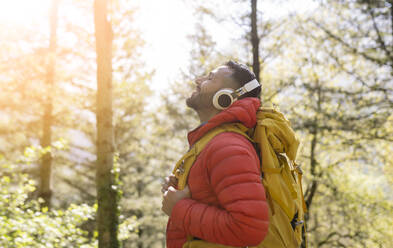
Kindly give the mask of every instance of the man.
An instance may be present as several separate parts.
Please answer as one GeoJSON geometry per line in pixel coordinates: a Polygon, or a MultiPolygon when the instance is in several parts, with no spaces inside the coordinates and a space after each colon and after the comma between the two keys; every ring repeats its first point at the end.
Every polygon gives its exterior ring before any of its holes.
{"type": "MultiPolygon", "coordinates": [[[[162,210],[169,216],[166,240],[168,248],[181,248],[187,241],[187,236],[213,243],[241,247],[258,245],[267,234],[269,225],[268,206],[265,195],[265,190],[261,182],[260,163],[258,156],[251,142],[241,135],[233,132],[224,132],[216,136],[206,145],[193,164],[188,177],[188,186],[183,190],[176,190],[177,181],[173,175],[167,177],[162,187],[163,197],[162,210]]],[[[261,90],[260,86],[236,99],[228,108],[220,109],[215,106],[213,99],[216,93],[220,90],[229,88],[235,90],[254,80],[255,76],[246,66],[230,61],[224,65],[217,68],[207,75],[196,80],[196,91],[186,100],[187,106],[195,110],[200,118],[201,125],[187,134],[190,147],[210,130],[225,123],[239,122],[249,128],[256,125],[256,113],[260,105],[259,96],[261,90]]]]}

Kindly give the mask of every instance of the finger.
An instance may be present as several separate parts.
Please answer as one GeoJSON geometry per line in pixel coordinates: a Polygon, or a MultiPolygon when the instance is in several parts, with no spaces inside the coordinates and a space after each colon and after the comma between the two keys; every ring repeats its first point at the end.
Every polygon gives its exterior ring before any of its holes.
{"type": "Polygon", "coordinates": [[[178,185],[178,179],[175,177],[171,177],[171,181],[170,181],[169,185],[175,187],[175,189],[178,185]]]}
{"type": "Polygon", "coordinates": [[[169,186],[167,183],[163,183],[162,185],[161,183],[161,188],[166,190],[169,186]]]}
{"type": "Polygon", "coordinates": [[[169,186],[167,192],[176,192],[177,191],[173,186],[169,186]]]}
{"type": "Polygon", "coordinates": [[[167,188],[163,188],[165,187],[161,188],[161,192],[164,193],[167,191],[167,188]]]}
{"type": "Polygon", "coordinates": [[[177,187],[177,183],[170,183],[167,188],[172,187],[176,188],[177,187]]]}
{"type": "Polygon", "coordinates": [[[173,174],[169,176],[170,183],[171,182],[177,184],[178,180],[175,175],[174,176],[173,174]]]}

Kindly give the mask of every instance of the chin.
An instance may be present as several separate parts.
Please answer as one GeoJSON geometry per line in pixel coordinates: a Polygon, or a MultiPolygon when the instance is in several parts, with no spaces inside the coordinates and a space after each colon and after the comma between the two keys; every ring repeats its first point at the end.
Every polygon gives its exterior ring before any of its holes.
{"type": "Polygon", "coordinates": [[[190,97],[186,99],[186,105],[191,108],[195,110],[198,109],[198,99],[192,95],[191,97],[190,95],[190,97]]]}
{"type": "Polygon", "coordinates": [[[191,108],[194,108],[194,104],[191,97],[190,97],[186,99],[186,105],[191,108]]]}

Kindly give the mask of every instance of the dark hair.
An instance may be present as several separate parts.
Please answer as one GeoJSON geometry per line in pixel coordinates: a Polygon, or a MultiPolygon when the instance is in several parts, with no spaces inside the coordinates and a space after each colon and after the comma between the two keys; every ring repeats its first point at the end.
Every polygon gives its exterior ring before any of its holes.
{"type": "MultiPolygon", "coordinates": [[[[245,65],[233,61],[229,61],[224,64],[229,67],[233,72],[231,76],[239,85],[241,87],[243,86],[250,81],[256,78],[255,74],[245,65]]],[[[257,88],[245,94],[238,98],[241,99],[247,97],[253,97],[260,98],[261,91],[261,87],[257,87],[257,88]]]]}

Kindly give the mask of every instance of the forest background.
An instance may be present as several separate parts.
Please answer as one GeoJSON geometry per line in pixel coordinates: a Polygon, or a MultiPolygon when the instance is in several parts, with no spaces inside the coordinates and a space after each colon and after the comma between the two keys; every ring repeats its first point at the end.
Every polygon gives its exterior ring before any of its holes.
{"type": "Polygon", "coordinates": [[[185,99],[193,91],[195,79],[232,58],[251,67],[263,86],[262,103],[274,105],[289,119],[301,143],[297,159],[304,169],[304,192],[308,209],[307,222],[309,247],[390,247],[393,242],[393,112],[393,0],[224,0],[220,1],[98,0],[18,0],[3,2],[0,16],[0,247],[165,247],[165,230],[167,218],[161,210],[161,182],[168,175],[178,158],[187,150],[186,133],[198,125],[197,115],[185,106],[185,99]]]}

